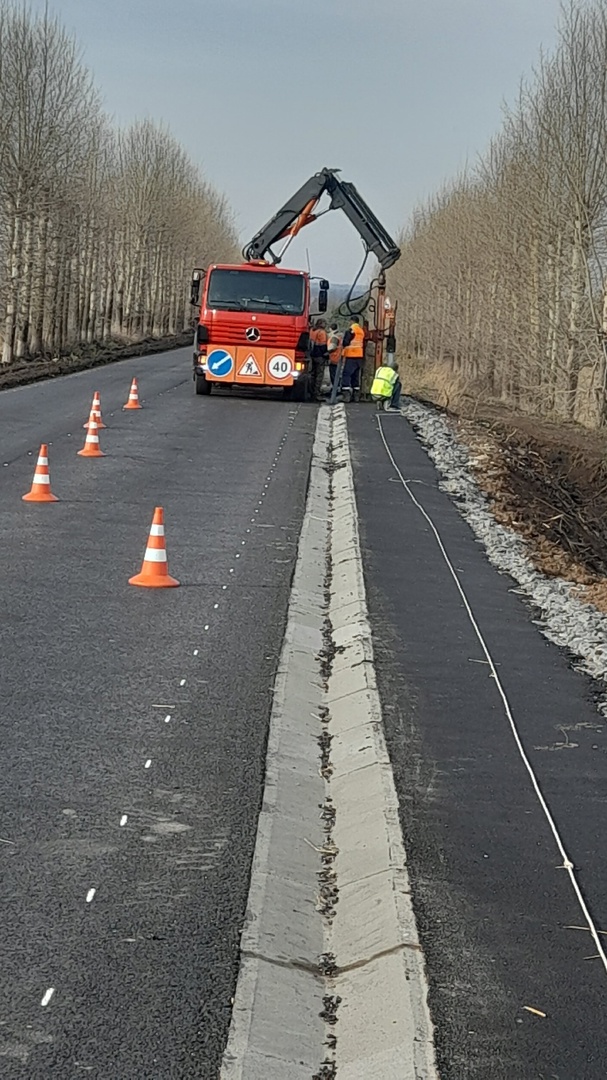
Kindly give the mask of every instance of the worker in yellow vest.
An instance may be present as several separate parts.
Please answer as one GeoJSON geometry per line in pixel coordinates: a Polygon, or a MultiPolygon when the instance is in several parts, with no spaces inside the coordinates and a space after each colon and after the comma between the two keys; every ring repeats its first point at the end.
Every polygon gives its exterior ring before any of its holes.
{"type": "Polygon", "coordinates": [[[398,366],[392,367],[385,365],[376,370],[370,393],[372,398],[386,411],[400,412],[401,382],[398,373],[398,366]]]}
{"type": "Polygon", "coordinates": [[[361,373],[364,356],[365,342],[364,330],[360,324],[360,316],[354,315],[349,329],[344,334],[342,345],[342,355],[344,363],[342,374],[341,388],[344,401],[358,400],[360,395],[361,373]]]}

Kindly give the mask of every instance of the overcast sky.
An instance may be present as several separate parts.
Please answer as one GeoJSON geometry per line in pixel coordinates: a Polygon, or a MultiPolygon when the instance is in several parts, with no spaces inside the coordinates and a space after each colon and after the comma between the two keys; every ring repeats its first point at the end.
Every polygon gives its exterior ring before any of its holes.
{"type": "MultiPolygon", "coordinates": [[[[145,115],[164,120],[217,187],[228,195],[243,240],[251,236],[310,175],[326,165],[341,168],[345,178],[354,182],[385,226],[395,235],[414,206],[468,162],[473,162],[500,126],[502,102],[515,96],[519,80],[536,63],[540,48],[554,45],[559,0],[49,0],[50,7],[77,37],[109,111],[120,124],[145,115]]],[[[347,283],[359,266],[362,248],[352,228],[337,211],[303,232],[291,249],[291,264],[305,266],[308,247],[313,272],[347,283]]],[[[32,8],[44,8],[44,0],[31,0],[32,8]]]]}

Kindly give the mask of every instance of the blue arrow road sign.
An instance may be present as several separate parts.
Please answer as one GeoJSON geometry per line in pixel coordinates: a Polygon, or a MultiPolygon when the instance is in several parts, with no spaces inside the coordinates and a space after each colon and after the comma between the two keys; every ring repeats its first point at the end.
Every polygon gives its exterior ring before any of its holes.
{"type": "Polygon", "coordinates": [[[223,349],[215,349],[209,355],[207,359],[207,366],[210,374],[219,377],[227,376],[232,370],[234,364],[234,360],[230,353],[223,349]]]}

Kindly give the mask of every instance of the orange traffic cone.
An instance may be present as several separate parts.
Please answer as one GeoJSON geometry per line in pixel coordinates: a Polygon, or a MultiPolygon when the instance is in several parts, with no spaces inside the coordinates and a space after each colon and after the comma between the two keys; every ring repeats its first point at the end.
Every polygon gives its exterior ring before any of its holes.
{"type": "Polygon", "coordinates": [[[163,508],[156,507],[142,566],[141,573],[129,579],[129,584],[148,587],[164,587],[179,586],[179,582],[168,574],[168,567],[165,543],[163,508]]]}
{"type": "MultiPolygon", "coordinates": [[[[100,401],[100,394],[98,390],[94,394],[91,409],[89,416],[93,414],[96,420],[99,430],[107,428],[102,419],[100,401]]],[[[83,428],[87,429],[89,421],[83,424],[83,428]]]]}
{"type": "Polygon", "coordinates": [[[48,451],[47,444],[41,444],[35,472],[32,485],[30,492],[22,496],[23,501],[34,502],[55,502],[60,500],[51,492],[50,485],[50,479],[48,463],[48,451]]]}
{"type": "Polygon", "coordinates": [[[141,409],[142,407],[139,401],[138,392],[137,379],[133,378],[130,389],[128,401],[122,408],[126,410],[135,409],[141,409]]]}
{"type": "Polygon", "coordinates": [[[87,427],[87,432],[84,446],[82,450],[78,451],[78,456],[95,457],[106,456],[100,448],[97,422],[91,410],[87,427]]]}

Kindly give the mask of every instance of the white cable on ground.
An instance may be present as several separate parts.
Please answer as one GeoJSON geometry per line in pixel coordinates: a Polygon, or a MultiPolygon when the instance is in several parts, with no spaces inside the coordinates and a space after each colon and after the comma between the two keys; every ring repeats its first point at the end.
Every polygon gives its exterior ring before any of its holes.
{"type": "Polygon", "coordinates": [[[530,778],[532,785],[553,835],[559,852],[563,860],[562,867],[567,871],[574,891],[605,970],[607,973],[607,956],[601,942],[598,930],[588,908],[576,876],[574,865],[567,853],[555,821],[523,745],[507,696],[500,680],[494,661],[476,620],[470,604],[441,538],[439,532],[430,516],[412,492],[408,482],[403,476],[394,458],[385,436],[380,414],[377,418],[380,435],[389,459],[410,499],[421,513],[433,532],[441,553],[459,593],[476,636],[488,663],[506,714],[520,756],[530,778]]]}

